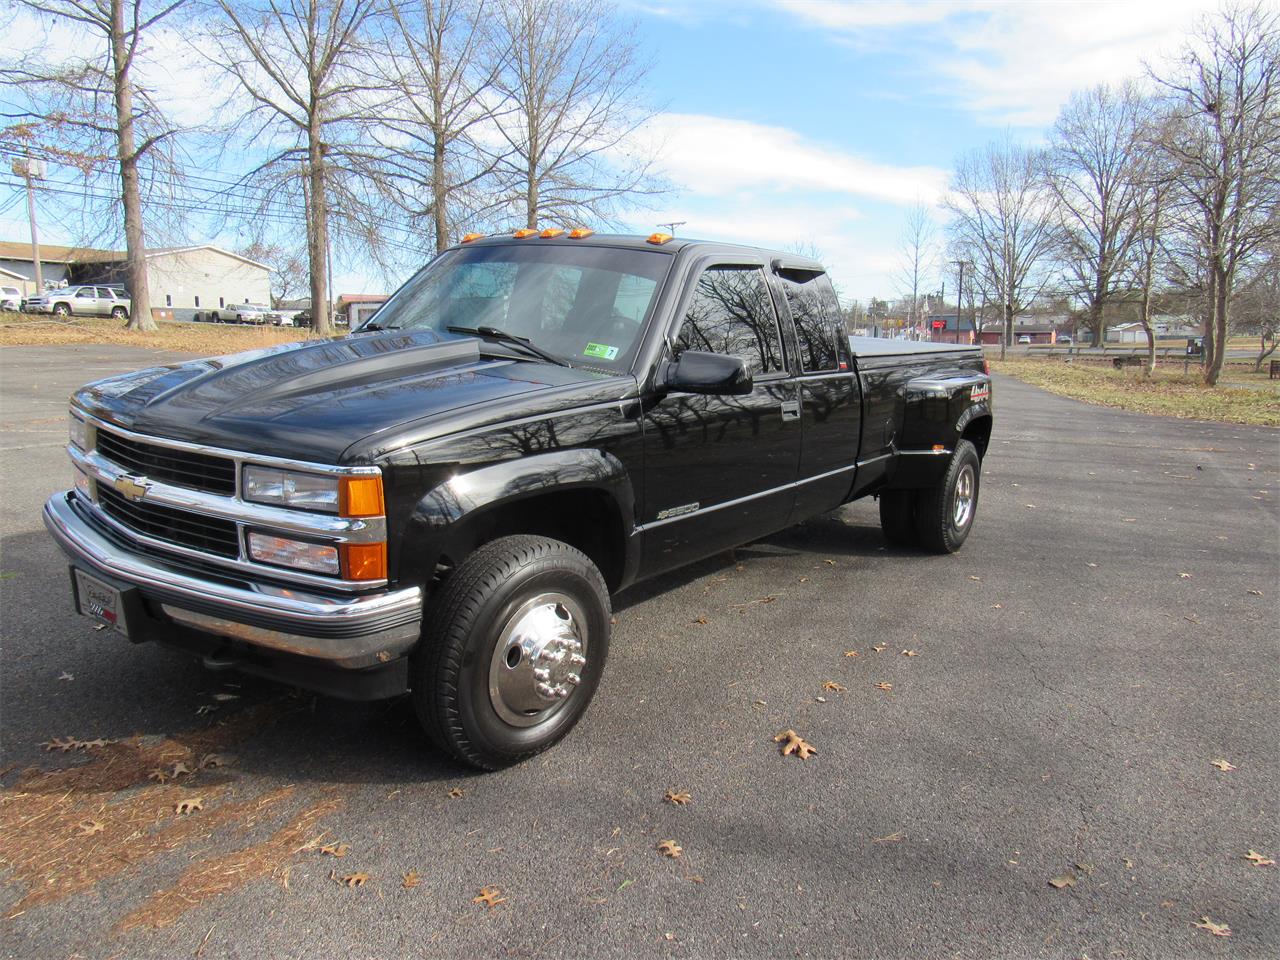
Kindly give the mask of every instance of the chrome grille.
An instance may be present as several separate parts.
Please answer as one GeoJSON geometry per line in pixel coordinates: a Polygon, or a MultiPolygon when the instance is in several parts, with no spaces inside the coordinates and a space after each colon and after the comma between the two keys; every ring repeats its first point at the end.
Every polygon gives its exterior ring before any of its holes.
{"type": "Polygon", "coordinates": [[[140,534],[190,549],[235,559],[239,554],[239,540],[236,522],[145,502],[130,501],[104,484],[98,484],[98,503],[104,513],[122,525],[140,534]]]}
{"type": "Polygon", "coordinates": [[[96,448],[102,456],[129,472],[155,480],[197,490],[224,495],[233,495],[236,491],[236,476],[235,463],[232,459],[168,447],[127,438],[100,427],[97,432],[96,448]]]}

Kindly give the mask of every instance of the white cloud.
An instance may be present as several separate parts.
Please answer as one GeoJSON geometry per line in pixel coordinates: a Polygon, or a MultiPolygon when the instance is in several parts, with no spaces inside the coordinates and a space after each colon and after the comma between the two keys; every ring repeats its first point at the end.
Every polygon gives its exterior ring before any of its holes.
{"type": "Polygon", "coordinates": [[[701,195],[724,196],[744,191],[814,191],[900,203],[933,202],[946,187],[947,171],[927,166],[896,166],[880,163],[809,140],[787,128],[707,115],[666,113],[653,118],[644,134],[658,151],[660,167],[677,186],[701,195]]]}
{"type": "Polygon", "coordinates": [[[992,2],[988,0],[959,0],[953,3],[859,3],[854,0],[772,0],[786,12],[859,47],[898,50],[932,94],[950,98],[985,122],[995,125],[1036,126],[1051,122],[1071,90],[1142,75],[1144,61],[1155,63],[1176,51],[1199,18],[1218,9],[1215,0],[1114,0],[1110,2],[992,2]]]}

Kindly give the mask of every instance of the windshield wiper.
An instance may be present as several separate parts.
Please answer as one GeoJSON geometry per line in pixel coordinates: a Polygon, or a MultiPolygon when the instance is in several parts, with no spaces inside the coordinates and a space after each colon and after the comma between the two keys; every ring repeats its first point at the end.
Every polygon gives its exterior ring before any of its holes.
{"type": "Polygon", "coordinates": [[[516,346],[521,348],[547,362],[567,367],[572,366],[568,361],[535,345],[527,338],[512,334],[490,326],[482,326],[475,328],[459,326],[449,326],[445,328],[450,332],[478,337],[516,346]]]}
{"type": "Polygon", "coordinates": [[[379,332],[400,329],[398,325],[392,325],[384,326],[375,322],[369,322],[360,327],[356,332],[379,332]]]}

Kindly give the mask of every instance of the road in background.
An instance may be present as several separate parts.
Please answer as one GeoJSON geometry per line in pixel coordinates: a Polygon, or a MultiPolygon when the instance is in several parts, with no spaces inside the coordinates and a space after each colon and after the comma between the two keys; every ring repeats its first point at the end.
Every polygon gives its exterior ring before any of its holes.
{"type": "Polygon", "coordinates": [[[939,558],[885,548],[870,500],[616,597],[617,622],[606,677],[582,725],[553,751],[508,771],[480,776],[446,762],[423,740],[406,703],[348,705],[221,673],[150,645],[132,646],[71,612],[66,564],[38,520],[42,501],[70,480],[64,444],[66,395],[80,382],[163,359],[143,350],[96,348],[7,348],[0,354],[2,731],[0,906],[4,957],[787,957],[1272,957],[1280,944],[1280,867],[1252,865],[1249,850],[1280,861],[1277,624],[1280,563],[1280,432],[1164,419],[1081,405],[1002,378],[976,528],[960,555],[939,558]],[[773,735],[791,727],[818,748],[810,761],[781,756],[773,735]],[[224,763],[162,784],[174,757],[206,758],[215,752],[224,763]],[[142,741],[47,753],[41,742],[143,737],[142,741]],[[1195,926],[1203,916],[1231,927],[1229,941],[1195,926]],[[496,908],[472,902],[483,886],[500,888],[496,908]],[[658,855],[663,839],[683,847],[678,860],[658,855]],[[687,806],[663,802],[668,789],[690,793],[687,806]],[[204,808],[179,816],[176,803],[194,798],[204,808]],[[25,767],[69,770],[41,780],[25,767]],[[343,857],[320,852],[324,844],[348,844],[343,857]],[[337,882],[367,873],[363,887],[337,882]]]}

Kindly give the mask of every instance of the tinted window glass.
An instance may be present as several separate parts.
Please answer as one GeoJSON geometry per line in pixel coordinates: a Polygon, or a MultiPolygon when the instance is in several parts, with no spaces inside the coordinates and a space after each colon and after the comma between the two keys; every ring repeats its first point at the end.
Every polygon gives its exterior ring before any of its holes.
{"type": "Polygon", "coordinates": [[[789,273],[783,277],[784,291],[795,325],[803,370],[807,372],[832,371],[837,368],[834,316],[829,313],[821,285],[825,280],[828,291],[831,286],[824,275],[813,273],[789,273]]]}
{"type": "Polygon", "coordinates": [[[94,288],[87,287],[78,289],[76,295],[77,298],[96,299],[96,295],[94,288]]]}
{"type": "Polygon", "coordinates": [[[592,246],[505,244],[475,247],[446,253],[405,285],[379,312],[377,322],[382,328],[431,329],[446,333],[449,326],[472,328],[488,326],[531,339],[536,345],[577,363],[620,369],[629,364],[638,345],[640,326],[671,263],[671,255],[647,250],[618,250],[592,246]]]}
{"type": "Polygon", "coordinates": [[[676,344],[676,355],[687,349],[737,356],[746,361],[748,370],[753,374],[783,369],[780,338],[775,314],[762,267],[711,267],[702,274],[686,312],[676,344]]]}

